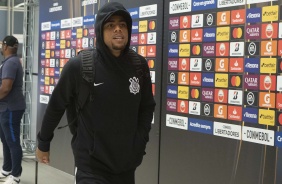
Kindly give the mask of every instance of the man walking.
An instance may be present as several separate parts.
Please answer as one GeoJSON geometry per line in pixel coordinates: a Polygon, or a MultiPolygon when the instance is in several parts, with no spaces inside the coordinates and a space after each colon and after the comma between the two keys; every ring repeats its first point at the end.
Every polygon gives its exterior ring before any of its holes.
{"type": "MultiPolygon", "coordinates": [[[[152,85],[148,66],[146,60],[129,48],[131,35],[132,21],[130,14],[120,3],[114,2],[110,2],[103,6],[98,12],[95,23],[96,41],[96,49],[94,53],[95,73],[94,90],[90,99],[84,106],[80,113],[77,129],[72,140],[72,147],[77,168],[76,179],[76,184],[135,184],[135,170],[141,164],[149,136],[155,103],[152,93],[152,85]]],[[[41,129],[38,135],[38,142],[37,157],[39,162],[49,163],[49,155],[50,143],[53,137],[53,133],[59,122],[67,107],[73,103],[73,99],[77,99],[81,75],[80,72],[81,64],[80,57],[74,57],[67,62],[63,70],[59,81],[53,92],[47,107],[43,120],[41,129]]]]}

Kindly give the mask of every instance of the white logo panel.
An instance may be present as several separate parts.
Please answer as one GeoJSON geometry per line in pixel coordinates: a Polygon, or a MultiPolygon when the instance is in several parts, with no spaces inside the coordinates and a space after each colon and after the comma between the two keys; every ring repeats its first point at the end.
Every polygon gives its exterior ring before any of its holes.
{"type": "Polygon", "coordinates": [[[181,129],[186,130],[188,130],[188,117],[177,116],[175,115],[166,114],[166,126],[169,127],[181,129]]]}
{"type": "Polygon", "coordinates": [[[174,1],[170,2],[169,7],[169,14],[175,14],[180,13],[191,12],[191,0],[183,0],[181,1],[174,1]]]}
{"type": "Polygon", "coordinates": [[[274,131],[270,130],[261,129],[257,128],[243,126],[242,131],[242,140],[244,141],[256,143],[265,145],[274,146],[274,131]]]}
{"type": "Polygon", "coordinates": [[[229,124],[218,122],[214,122],[214,127],[213,134],[217,136],[229,138],[239,140],[241,140],[242,135],[241,132],[241,126],[239,125],[229,124]]]}

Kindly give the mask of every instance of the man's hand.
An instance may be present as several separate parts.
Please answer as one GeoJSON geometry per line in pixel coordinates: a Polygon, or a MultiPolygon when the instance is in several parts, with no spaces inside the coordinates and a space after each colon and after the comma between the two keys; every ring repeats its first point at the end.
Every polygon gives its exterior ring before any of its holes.
{"type": "Polygon", "coordinates": [[[37,148],[36,150],[36,154],[38,161],[38,162],[46,164],[49,164],[49,160],[50,162],[49,157],[49,152],[44,152],[40,150],[37,148]]]}

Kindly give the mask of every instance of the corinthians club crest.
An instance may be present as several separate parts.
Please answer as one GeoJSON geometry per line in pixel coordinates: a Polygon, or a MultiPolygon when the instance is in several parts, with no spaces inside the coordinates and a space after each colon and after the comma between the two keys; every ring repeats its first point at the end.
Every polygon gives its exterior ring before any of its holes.
{"type": "Polygon", "coordinates": [[[130,84],[129,88],[131,94],[132,92],[134,95],[138,93],[139,93],[140,87],[139,83],[139,79],[136,77],[131,78],[129,80],[130,84]]]}

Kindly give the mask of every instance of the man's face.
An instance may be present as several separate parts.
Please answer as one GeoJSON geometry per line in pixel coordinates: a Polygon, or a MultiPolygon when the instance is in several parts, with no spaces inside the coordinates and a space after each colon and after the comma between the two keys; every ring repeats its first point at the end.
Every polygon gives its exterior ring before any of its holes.
{"type": "Polygon", "coordinates": [[[114,56],[118,57],[120,54],[125,48],[128,42],[128,28],[126,23],[123,17],[118,15],[112,15],[104,25],[103,28],[103,38],[104,42],[107,46],[111,52],[114,56]]]}

